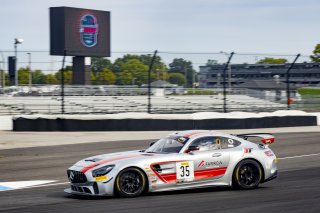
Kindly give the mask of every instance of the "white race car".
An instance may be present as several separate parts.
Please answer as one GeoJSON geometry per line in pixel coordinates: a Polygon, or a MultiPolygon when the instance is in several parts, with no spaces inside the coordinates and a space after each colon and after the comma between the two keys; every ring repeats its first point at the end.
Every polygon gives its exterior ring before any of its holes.
{"type": "Polygon", "coordinates": [[[248,134],[236,135],[226,134],[214,131],[204,130],[193,130],[187,131],[175,132],[151,144],[151,146],[145,150],[141,150],[104,154],[87,158],[78,162],[67,170],[68,178],[72,186],[64,191],[70,194],[98,196],[110,195],[108,196],[117,195],[125,197],[135,197],[147,192],[165,191],[212,186],[231,186],[242,189],[252,189],[257,188],[259,184],[273,179],[277,177],[277,158],[268,145],[274,142],[273,135],[264,133],[258,134],[248,134]],[[252,137],[260,138],[261,142],[256,143],[246,140],[252,137]]]}

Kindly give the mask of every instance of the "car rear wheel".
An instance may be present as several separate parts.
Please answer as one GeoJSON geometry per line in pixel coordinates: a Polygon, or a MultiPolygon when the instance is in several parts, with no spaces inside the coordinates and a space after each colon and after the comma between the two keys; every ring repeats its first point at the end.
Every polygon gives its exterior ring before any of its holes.
{"type": "Polygon", "coordinates": [[[115,182],[115,191],[116,195],[118,195],[122,197],[136,197],[140,195],[145,191],[146,185],[146,178],[145,176],[139,169],[135,168],[129,168],[122,170],[118,175],[115,182]]]}
{"type": "Polygon", "coordinates": [[[262,176],[262,170],[260,166],[257,162],[253,160],[248,159],[240,162],[236,167],[233,174],[233,185],[235,188],[244,189],[253,189],[258,187],[260,182],[261,182],[262,176]]]}

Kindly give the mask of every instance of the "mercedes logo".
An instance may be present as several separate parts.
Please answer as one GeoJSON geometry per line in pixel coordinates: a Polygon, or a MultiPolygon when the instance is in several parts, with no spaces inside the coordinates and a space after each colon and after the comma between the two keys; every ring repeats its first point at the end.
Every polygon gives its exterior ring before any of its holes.
{"type": "Polygon", "coordinates": [[[69,175],[69,180],[72,181],[73,181],[74,177],[74,174],[72,170],[69,175]]]}

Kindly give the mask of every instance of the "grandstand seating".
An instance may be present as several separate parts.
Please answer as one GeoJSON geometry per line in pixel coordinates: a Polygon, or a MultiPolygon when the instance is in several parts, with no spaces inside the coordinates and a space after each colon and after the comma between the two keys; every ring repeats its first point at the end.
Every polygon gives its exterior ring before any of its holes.
{"type": "MultiPolygon", "coordinates": [[[[148,102],[147,96],[77,96],[73,96],[65,96],[65,113],[70,114],[103,114],[127,112],[147,112],[148,102]]],[[[223,97],[220,95],[169,95],[167,96],[152,96],[151,100],[152,108],[152,112],[157,113],[184,113],[195,112],[212,111],[221,112],[223,108],[223,97]]],[[[7,96],[0,96],[0,115],[29,114],[57,114],[61,113],[61,96],[19,96],[15,97],[7,96]]],[[[245,95],[227,95],[227,105],[228,111],[271,111],[279,109],[284,109],[286,105],[252,97],[245,95]]]]}

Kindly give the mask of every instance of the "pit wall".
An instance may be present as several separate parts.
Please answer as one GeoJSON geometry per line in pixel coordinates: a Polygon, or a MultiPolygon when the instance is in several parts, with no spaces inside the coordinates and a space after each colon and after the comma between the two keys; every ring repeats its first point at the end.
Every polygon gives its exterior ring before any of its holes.
{"type": "Polygon", "coordinates": [[[278,111],[270,113],[247,113],[241,112],[221,113],[207,112],[188,114],[158,114],[136,113],[109,114],[107,115],[30,115],[8,116],[0,116],[0,130],[27,131],[157,131],[176,130],[199,129],[246,129],[267,128],[284,127],[307,126],[315,126],[320,124],[320,113],[307,113],[302,111],[286,110],[284,111],[278,111]]]}

